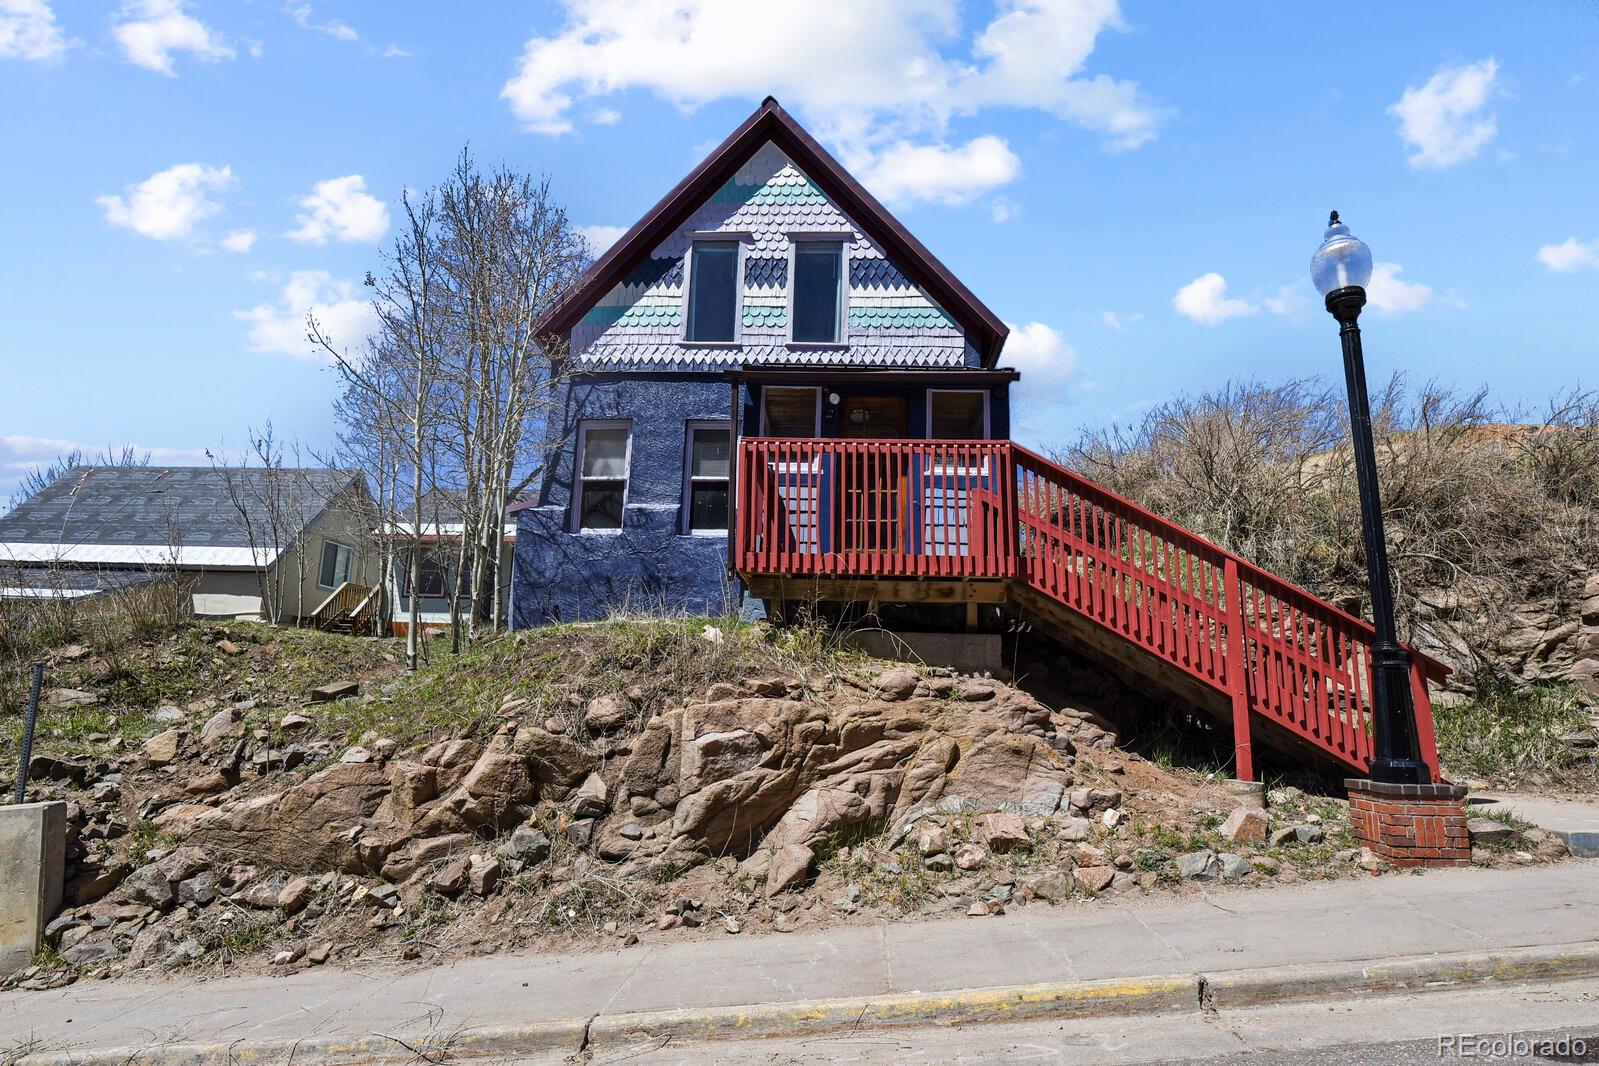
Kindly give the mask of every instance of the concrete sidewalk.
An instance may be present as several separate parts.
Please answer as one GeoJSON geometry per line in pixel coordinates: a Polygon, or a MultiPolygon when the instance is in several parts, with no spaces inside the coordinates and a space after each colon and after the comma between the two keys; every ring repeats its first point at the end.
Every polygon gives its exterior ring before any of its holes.
{"type": "Polygon", "coordinates": [[[1004,917],[892,923],[796,935],[732,936],[575,955],[494,956],[423,968],[378,961],[354,970],[325,968],[279,977],[84,982],[51,992],[0,992],[0,1057],[22,1043],[44,1052],[194,1043],[397,1037],[413,1042],[448,1034],[671,1008],[694,1008],[1200,972],[1571,944],[1594,940],[1599,929],[1599,863],[1574,861],[1552,866],[1504,870],[1459,870],[1260,889],[1230,888],[1165,903],[1139,900],[1018,908],[1004,917]]]}
{"type": "Polygon", "coordinates": [[[1538,795],[1491,791],[1471,797],[1467,812],[1473,815],[1499,810],[1508,810],[1524,820],[1555,833],[1567,842],[1574,856],[1590,858],[1599,857],[1599,802],[1552,798],[1538,795]]]}

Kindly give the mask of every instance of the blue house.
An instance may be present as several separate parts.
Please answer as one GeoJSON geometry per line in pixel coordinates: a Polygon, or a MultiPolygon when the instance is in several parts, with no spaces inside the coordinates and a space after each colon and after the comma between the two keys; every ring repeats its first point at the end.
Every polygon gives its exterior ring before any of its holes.
{"type": "MultiPolygon", "coordinates": [[[[1009,390],[1017,372],[995,368],[1008,330],[1002,323],[778,104],[771,97],[602,256],[539,327],[568,345],[573,369],[550,419],[546,473],[536,502],[517,511],[512,626],[595,618],[617,609],[713,614],[736,606],[745,592],[727,557],[736,514],[737,441],[753,437],[804,440],[1003,440],[1009,435],[1009,390]]],[[[852,547],[911,535],[887,498],[849,520],[838,510],[845,490],[825,477],[809,490],[785,489],[795,516],[809,514],[813,539],[853,538],[852,547]]],[[[900,512],[915,505],[892,478],[852,481],[859,495],[897,494],[900,512]]],[[[831,459],[793,459],[820,471],[831,459]]]]}

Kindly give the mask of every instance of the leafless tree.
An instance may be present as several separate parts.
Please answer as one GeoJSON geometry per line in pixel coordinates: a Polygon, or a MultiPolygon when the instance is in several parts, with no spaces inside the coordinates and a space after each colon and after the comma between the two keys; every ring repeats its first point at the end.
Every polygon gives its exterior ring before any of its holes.
{"type": "Polygon", "coordinates": [[[12,493],[7,504],[7,510],[15,508],[47,487],[64,474],[74,468],[84,466],[109,467],[147,467],[150,463],[149,452],[140,453],[129,444],[117,450],[107,448],[92,456],[79,449],[73,449],[41,467],[36,467],[27,471],[12,493]]]}
{"type": "MultiPolygon", "coordinates": [[[[337,361],[347,387],[338,414],[367,464],[377,460],[404,467],[411,477],[391,498],[409,508],[408,547],[405,553],[412,592],[419,590],[425,538],[458,523],[461,531],[448,552],[441,543],[432,557],[444,563],[454,632],[499,618],[500,558],[507,505],[540,476],[538,438],[555,384],[564,370],[564,355],[535,334],[535,321],[576,278],[587,259],[585,244],[551,194],[548,182],[500,168],[485,173],[464,149],[446,181],[432,190],[402,197],[407,226],[385,257],[382,278],[369,278],[380,325],[365,351],[346,350],[311,320],[308,334],[337,361]],[[463,620],[458,613],[458,598],[470,606],[463,620]]],[[[419,596],[410,596],[408,658],[415,665],[420,618],[419,596]]]]}
{"type": "Polygon", "coordinates": [[[297,619],[304,615],[303,593],[307,546],[300,534],[327,502],[305,477],[299,459],[298,444],[286,449],[276,437],[270,420],[262,430],[251,429],[245,450],[237,461],[207,450],[207,456],[220,479],[237,526],[244,535],[255,562],[254,570],[261,594],[263,619],[276,626],[290,608],[297,619]],[[295,596],[291,603],[284,591],[291,574],[295,596]]]}

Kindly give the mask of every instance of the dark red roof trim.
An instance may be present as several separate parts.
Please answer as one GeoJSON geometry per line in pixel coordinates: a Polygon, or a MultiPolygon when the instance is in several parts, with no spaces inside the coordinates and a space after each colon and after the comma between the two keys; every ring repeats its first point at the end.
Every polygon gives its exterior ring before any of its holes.
{"type": "Polygon", "coordinates": [[[768,139],[780,146],[830,198],[841,204],[862,230],[961,324],[987,367],[994,367],[1009,328],[954,275],[770,96],[760,107],[597,260],[564,297],[535,325],[540,336],[566,336],[582,315],[617,284],[638,261],[683,223],[701,202],[724,183],[768,139]]]}

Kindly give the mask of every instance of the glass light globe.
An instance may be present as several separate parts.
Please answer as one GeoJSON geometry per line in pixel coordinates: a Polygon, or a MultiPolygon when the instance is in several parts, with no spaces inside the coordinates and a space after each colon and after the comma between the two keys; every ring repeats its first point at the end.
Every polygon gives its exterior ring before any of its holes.
{"type": "Polygon", "coordinates": [[[1365,244],[1351,234],[1347,226],[1340,221],[1336,211],[1331,213],[1329,224],[1322,243],[1313,256],[1310,266],[1313,283],[1320,294],[1324,296],[1337,289],[1352,286],[1364,287],[1370,282],[1373,266],[1371,252],[1365,244]]]}

